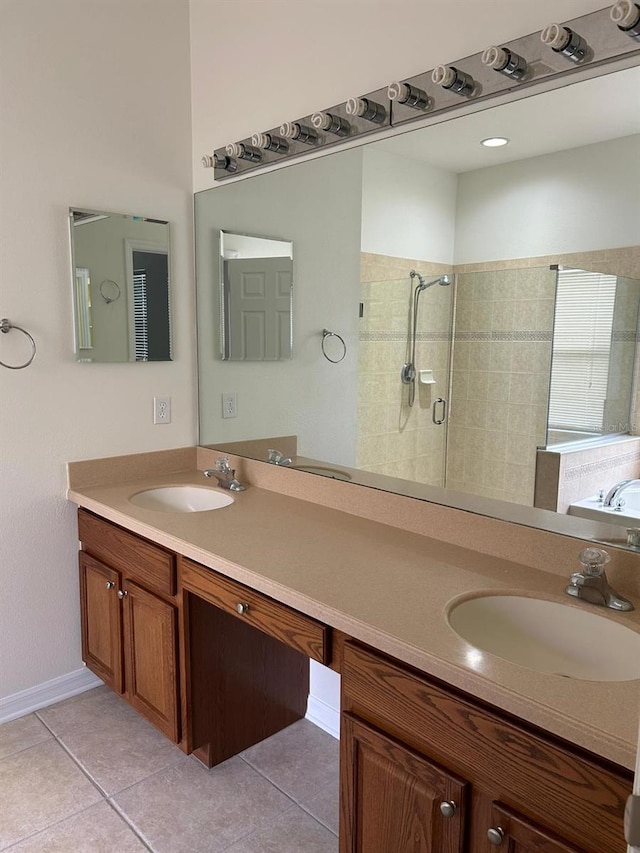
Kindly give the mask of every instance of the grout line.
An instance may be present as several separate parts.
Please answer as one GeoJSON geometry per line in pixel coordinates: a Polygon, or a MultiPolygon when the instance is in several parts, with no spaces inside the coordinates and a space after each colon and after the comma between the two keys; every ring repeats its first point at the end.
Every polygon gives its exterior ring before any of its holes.
{"type": "Polygon", "coordinates": [[[36,838],[37,836],[49,831],[62,824],[83,814],[91,809],[101,805],[102,801],[99,801],[83,808],[78,811],[68,815],[40,829],[35,832],[25,836],[14,842],[8,847],[2,849],[3,851],[12,849],[26,841],[36,838]]]}
{"type": "Polygon", "coordinates": [[[129,827],[135,835],[141,842],[147,850],[151,851],[151,853],[155,853],[155,851],[149,840],[143,835],[141,830],[136,826],[126,813],[115,801],[112,797],[107,798],[107,802],[111,808],[129,827]]]}
{"type": "Polygon", "coordinates": [[[287,791],[282,788],[263,772],[252,764],[242,755],[238,755],[249,767],[287,797],[293,804],[301,809],[317,822],[337,837],[337,833],[315,815],[301,802],[297,800],[287,791]]]}
{"type": "Polygon", "coordinates": [[[54,738],[85,776],[98,791],[104,799],[108,799],[108,794],[104,788],[94,779],[88,770],[83,764],[72,752],[59,737],[54,738]]]}

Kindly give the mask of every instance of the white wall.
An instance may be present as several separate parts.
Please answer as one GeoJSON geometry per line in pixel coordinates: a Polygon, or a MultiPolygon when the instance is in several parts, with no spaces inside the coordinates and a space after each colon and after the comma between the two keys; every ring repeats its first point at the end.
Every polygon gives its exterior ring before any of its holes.
{"type": "Polygon", "coordinates": [[[640,243],[640,135],[633,135],[622,138],[466,173],[459,175],[456,223],[455,264],[461,264],[507,258],[530,257],[632,246],[640,243]]]}
{"type": "Polygon", "coordinates": [[[363,150],[362,235],[362,251],[447,264],[453,263],[457,181],[457,175],[424,162],[409,159],[367,145],[363,150]]]}
{"type": "MultiPolygon", "coordinates": [[[[191,203],[189,24],[187,0],[25,0],[2,2],[0,26],[1,97],[0,232],[2,236],[0,315],[28,328],[38,343],[37,359],[26,370],[0,370],[1,515],[0,695],[5,697],[74,671],[81,667],[75,510],[65,499],[66,461],[193,444],[195,436],[195,392],[191,203]],[[102,365],[74,363],[68,221],[69,206],[154,216],[171,222],[175,362],[171,363],[102,365]],[[152,425],[152,395],[172,395],[172,425],[152,425]]],[[[0,360],[18,360],[25,353],[17,331],[0,339],[0,360]]]]}
{"type": "Polygon", "coordinates": [[[348,97],[384,87],[392,80],[418,74],[442,62],[449,62],[541,28],[553,21],[563,21],[604,7],[603,0],[481,0],[459,3],[434,0],[232,0],[191,0],[193,91],[193,161],[195,190],[214,185],[212,170],[201,167],[201,155],[226,144],[343,101],[348,97]]]}
{"type": "Polygon", "coordinates": [[[302,455],[350,466],[355,464],[356,428],[358,302],[360,289],[360,218],[362,185],[362,151],[356,150],[307,163],[300,169],[295,166],[199,194],[196,201],[197,229],[201,443],[207,444],[296,433],[302,437],[297,450],[302,455]],[[290,360],[274,362],[220,361],[217,314],[219,276],[217,238],[220,229],[293,241],[293,303],[294,357],[290,360]],[[348,349],[345,360],[333,365],[321,356],[322,330],[326,327],[344,336],[348,349]],[[221,393],[237,393],[237,418],[221,418],[221,393]],[[343,428],[337,441],[332,424],[339,411],[343,428]]]}

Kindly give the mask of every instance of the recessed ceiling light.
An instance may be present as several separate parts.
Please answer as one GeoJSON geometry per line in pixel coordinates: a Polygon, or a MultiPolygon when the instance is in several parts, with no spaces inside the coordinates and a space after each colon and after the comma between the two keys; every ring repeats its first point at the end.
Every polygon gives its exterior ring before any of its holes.
{"type": "Polygon", "coordinates": [[[481,143],[483,146],[490,147],[500,147],[508,144],[511,141],[505,137],[491,137],[482,140],[481,143]]]}

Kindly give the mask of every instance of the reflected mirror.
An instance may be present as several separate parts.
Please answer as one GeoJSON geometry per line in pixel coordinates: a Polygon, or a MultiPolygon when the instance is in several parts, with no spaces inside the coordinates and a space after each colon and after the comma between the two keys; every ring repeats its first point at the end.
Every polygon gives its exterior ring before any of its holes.
{"type": "MultiPolygon", "coordinates": [[[[585,414],[584,427],[549,403],[554,349],[554,401],[563,345],[553,330],[562,313],[557,268],[586,271],[617,282],[640,279],[640,143],[639,68],[633,68],[593,79],[198,193],[196,199],[200,443],[267,461],[266,449],[277,448],[294,466],[346,472],[351,481],[501,517],[516,517],[498,501],[565,512],[572,501],[640,472],[640,449],[637,384],[637,302],[630,296],[624,327],[617,327],[615,300],[609,312],[607,353],[601,352],[602,336],[588,345],[590,372],[607,358],[607,382],[601,413],[585,385],[577,394],[585,414]],[[273,365],[230,363],[221,370],[213,356],[219,320],[212,284],[218,267],[210,236],[220,230],[261,235],[267,228],[288,235],[296,246],[296,360],[273,365]],[[570,428],[611,443],[599,457],[571,455],[571,464],[540,465],[540,454],[556,457],[552,432],[570,428]],[[347,354],[334,365],[322,353],[323,329],[340,334],[347,354]],[[238,418],[221,419],[220,394],[231,391],[238,395],[238,418]],[[502,148],[483,148],[481,140],[499,135],[511,140],[502,148]],[[625,341],[625,368],[613,347],[625,341]],[[615,410],[611,399],[625,385],[615,410]],[[603,435],[616,422],[618,436],[603,435]],[[407,381],[407,364],[413,364],[414,376],[407,381]]],[[[540,524],[540,514],[517,512],[521,523],[540,524]]],[[[576,319],[578,348],[585,349],[587,333],[576,319]]],[[[583,293],[580,298],[591,303],[603,297],[583,293]]],[[[565,440],[556,453],[574,452],[565,440]]],[[[575,296],[578,281],[568,283],[575,296]]]]}
{"type": "Polygon", "coordinates": [[[138,362],[171,360],[171,337],[169,281],[169,225],[166,221],[142,217],[70,208],[70,223],[75,342],[76,360],[82,362],[138,362]]]}
{"type": "Polygon", "coordinates": [[[293,244],[289,242],[219,231],[220,261],[220,352],[223,360],[254,361],[275,361],[292,358],[293,324],[292,298],[293,294],[293,244]]]}

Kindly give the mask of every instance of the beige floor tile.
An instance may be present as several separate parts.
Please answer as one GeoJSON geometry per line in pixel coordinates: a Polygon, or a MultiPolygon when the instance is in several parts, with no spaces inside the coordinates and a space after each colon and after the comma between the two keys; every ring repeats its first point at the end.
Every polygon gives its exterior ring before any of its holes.
{"type": "Polygon", "coordinates": [[[339,781],[337,777],[334,781],[320,789],[314,797],[304,803],[304,808],[314,817],[335,834],[338,835],[339,819],[339,781]]]}
{"type": "Polygon", "coordinates": [[[300,804],[305,805],[324,787],[337,780],[339,771],[339,741],[306,720],[301,720],[286,729],[241,753],[242,757],[279,788],[300,804]]]}
{"type": "Polygon", "coordinates": [[[229,848],[227,853],[338,853],[338,838],[298,807],[295,806],[267,826],[261,827],[229,848]]]}
{"type": "Polygon", "coordinates": [[[11,848],[11,853],[144,853],[147,848],[124,821],[106,802],[102,802],[35,835],[11,848]]]}
{"type": "Polygon", "coordinates": [[[34,746],[51,738],[51,733],[33,713],[19,719],[3,724],[0,728],[0,759],[34,746]]]}
{"type": "Polygon", "coordinates": [[[37,715],[57,737],[70,731],[76,733],[88,730],[99,729],[105,722],[120,719],[126,721],[130,719],[133,712],[129,705],[120,697],[105,686],[92,689],[69,699],[38,711],[37,715]]]}
{"type": "Polygon", "coordinates": [[[84,726],[77,731],[66,731],[58,737],[72,755],[107,795],[111,795],[140,781],[182,759],[184,754],[163,735],[126,704],[120,703],[123,707],[115,716],[101,715],[93,727],[84,726]]]}
{"type": "Polygon", "coordinates": [[[137,830],[157,853],[213,853],[224,850],[238,839],[290,808],[291,801],[237,756],[208,771],[193,758],[184,757],[181,762],[116,795],[113,799],[119,809],[125,813],[137,830]]]}
{"type": "Polygon", "coordinates": [[[101,795],[57,742],[51,740],[3,759],[0,763],[0,850],[5,848],[100,801],[101,795]]]}

